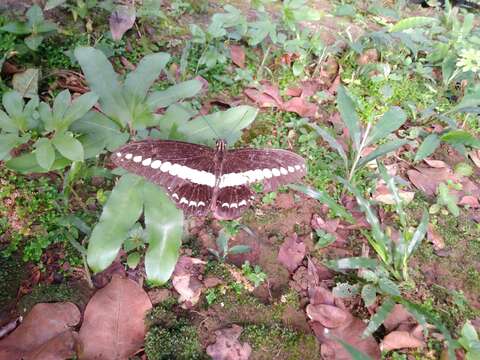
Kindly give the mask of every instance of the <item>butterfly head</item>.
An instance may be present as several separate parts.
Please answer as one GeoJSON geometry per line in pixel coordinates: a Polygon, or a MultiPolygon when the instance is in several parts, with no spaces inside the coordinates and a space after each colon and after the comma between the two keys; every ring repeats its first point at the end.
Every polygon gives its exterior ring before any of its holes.
{"type": "Polygon", "coordinates": [[[226,151],[226,149],[227,145],[225,140],[223,139],[218,139],[216,142],[216,152],[219,153],[219,152],[222,153],[226,151]]]}

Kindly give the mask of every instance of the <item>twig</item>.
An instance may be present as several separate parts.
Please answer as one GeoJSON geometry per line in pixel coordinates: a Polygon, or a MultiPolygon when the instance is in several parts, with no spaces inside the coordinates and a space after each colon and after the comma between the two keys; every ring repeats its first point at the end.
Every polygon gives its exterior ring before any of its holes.
{"type": "Polygon", "coordinates": [[[264,66],[267,58],[269,54],[271,49],[271,45],[270,44],[264,54],[262,61],[256,75],[256,79],[258,80],[261,76],[262,75],[264,66]]]}

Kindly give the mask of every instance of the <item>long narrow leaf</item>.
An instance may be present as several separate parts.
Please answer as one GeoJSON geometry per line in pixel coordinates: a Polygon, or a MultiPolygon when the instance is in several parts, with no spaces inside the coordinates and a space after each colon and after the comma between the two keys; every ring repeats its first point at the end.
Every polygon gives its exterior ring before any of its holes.
{"type": "Polygon", "coordinates": [[[171,200],[166,196],[165,192],[158,187],[148,182],[144,182],[143,192],[145,208],[145,222],[147,237],[149,245],[145,257],[145,267],[148,280],[158,284],[163,284],[167,282],[173,272],[179,256],[179,252],[183,230],[183,212],[175,207],[171,200]]]}
{"type": "Polygon", "coordinates": [[[395,204],[396,211],[399,216],[401,225],[405,227],[406,225],[406,215],[403,209],[403,201],[399,194],[398,189],[395,183],[395,180],[393,176],[389,176],[385,167],[382,163],[378,162],[377,163],[381,175],[393,197],[395,204]]]}
{"type": "Polygon", "coordinates": [[[336,202],[327,192],[320,190],[316,190],[311,188],[304,185],[294,184],[287,185],[294,190],[301,192],[312,198],[317,200],[327,205],[331,211],[332,211],[343,219],[353,224],[355,221],[352,215],[341,205],[336,202]]]}
{"type": "Polygon", "coordinates": [[[125,239],[127,238],[128,232],[138,219],[143,209],[143,189],[142,184],[144,180],[137,176],[130,174],[122,176],[112,191],[108,200],[104,207],[98,223],[93,230],[88,244],[87,257],[88,264],[95,273],[104,270],[113,262],[125,239]]]}
{"type": "Polygon", "coordinates": [[[417,152],[414,159],[415,162],[422,160],[429,156],[437,149],[440,144],[440,139],[437,134],[429,134],[424,140],[417,151],[417,152]]]}
{"type": "Polygon", "coordinates": [[[202,83],[195,79],[176,84],[163,91],[158,91],[150,94],[147,100],[147,104],[151,110],[155,110],[159,108],[167,107],[176,102],[185,99],[193,97],[199,93],[202,87],[202,83]]]}
{"type": "Polygon", "coordinates": [[[393,309],[396,303],[390,298],[386,298],[382,304],[377,310],[377,311],[371,318],[367,326],[362,335],[363,339],[369,336],[378,329],[378,327],[382,324],[393,309]]]}
{"type": "Polygon", "coordinates": [[[361,130],[360,131],[359,120],[355,108],[355,104],[348,94],[343,86],[339,86],[337,93],[337,106],[342,118],[348,129],[354,145],[356,150],[359,150],[360,146],[361,130]]]}
{"type": "Polygon", "coordinates": [[[406,258],[408,259],[419,245],[425,236],[427,230],[429,218],[428,210],[427,212],[426,209],[423,213],[422,219],[420,223],[414,233],[412,238],[409,243],[406,250],[406,258]]]}
{"type": "Polygon", "coordinates": [[[389,32],[398,32],[413,28],[423,27],[427,25],[431,25],[437,23],[438,19],[432,17],[414,16],[416,17],[411,17],[403,19],[399,21],[389,29],[389,32]]]}
{"type": "Polygon", "coordinates": [[[351,257],[349,258],[345,258],[327,261],[327,266],[335,270],[363,269],[364,268],[374,270],[379,266],[378,262],[376,259],[364,257],[351,257]]]}
{"type": "Polygon", "coordinates": [[[402,139],[397,139],[381,145],[367,156],[361,158],[359,162],[357,167],[359,168],[365,165],[371,161],[376,159],[393,151],[408,143],[408,140],[402,139]]]}
{"type": "Polygon", "coordinates": [[[370,133],[369,137],[367,141],[367,145],[372,144],[385,137],[399,128],[404,124],[407,118],[406,113],[399,107],[394,106],[389,109],[380,119],[375,125],[370,133]]]}

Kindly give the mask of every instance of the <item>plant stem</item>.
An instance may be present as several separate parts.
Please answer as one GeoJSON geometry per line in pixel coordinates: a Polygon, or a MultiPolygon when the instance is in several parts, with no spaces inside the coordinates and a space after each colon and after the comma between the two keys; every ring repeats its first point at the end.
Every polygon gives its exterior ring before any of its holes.
{"type": "Polygon", "coordinates": [[[265,52],[261,63],[260,66],[257,71],[256,77],[257,81],[262,75],[264,66],[267,58],[269,54],[271,49],[271,45],[270,44],[265,52]]]}
{"type": "Polygon", "coordinates": [[[348,182],[350,183],[352,179],[356,169],[358,163],[361,157],[361,154],[366,144],[368,136],[372,126],[372,122],[370,121],[369,121],[362,140],[353,163],[348,177],[348,182]]]}

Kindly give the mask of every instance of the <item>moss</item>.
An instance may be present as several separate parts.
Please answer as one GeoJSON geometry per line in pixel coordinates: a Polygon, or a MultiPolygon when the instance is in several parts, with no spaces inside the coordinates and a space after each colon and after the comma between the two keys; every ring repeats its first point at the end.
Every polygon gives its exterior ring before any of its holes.
{"type": "Polygon", "coordinates": [[[172,360],[176,359],[181,360],[187,360],[208,359],[201,346],[196,328],[192,326],[185,325],[169,329],[160,327],[155,327],[148,332],[145,342],[145,352],[149,360],[172,360]]]}
{"type": "Polygon", "coordinates": [[[313,335],[307,335],[276,325],[270,326],[264,324],[260,325],[248,325],[244,327],[241,336],[241,340],[247,342],[252,346],[253,352],[251,359],[287,359],[291,360],[310,359],[319,359],[319,344],[313,335]]]}
{"type": "Polygon", "coordinates": [[[5,257],[0,255],[0,309],[5,309],[15,301],[19,287],[26,274],[23,264],[19,256],[15,256],[5,257]]]}
{"type": "Polygon", "coordinates": [[[36,303],[53,302],[70,302],[74,303],[81,308],[84,308],[88,302],[92,294],[92,290],[88,288],[87,284],[82,282],[75,283],[49,284],[50,285],[41,284],[35,287],[31,293],[21,298],[17,306],[20,313],[27,313],[36,303]]]}

